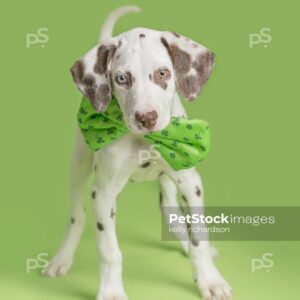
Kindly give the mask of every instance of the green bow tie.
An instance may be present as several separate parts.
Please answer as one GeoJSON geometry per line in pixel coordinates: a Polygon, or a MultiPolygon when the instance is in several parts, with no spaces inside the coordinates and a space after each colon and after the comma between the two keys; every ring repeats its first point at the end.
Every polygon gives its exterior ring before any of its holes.
{"type": "MultiPolygon", "coordinates": [[[[209,148],[209,126],[205,120],[190,119],[185,117],[172,117],[170,123],[165,129],[144,135],[143,136],[146,140],[155,145],[155,148],[174,170],[178,170],[190,168],[203,159],[207,155],[209,148]]],[[[127,133],[128,130],[123,119],[123,115],[116,99],[114,97],[108,108],[103,112],[97,113],[92,106],[87,98],[83,97],[77,117],[79,126],[86,142],[92,151],[96,151],[127,133]]]]}

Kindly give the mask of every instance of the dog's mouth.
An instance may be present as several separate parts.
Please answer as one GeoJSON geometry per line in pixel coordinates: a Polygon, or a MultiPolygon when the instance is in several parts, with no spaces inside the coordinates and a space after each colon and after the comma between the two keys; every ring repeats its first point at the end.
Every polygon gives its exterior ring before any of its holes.
{"type": "Polygon", "coordinates": [[[134,134],[149,134],[155,132],[160,130],[158,129],[157,131],[155,128],[149,129],[141,127],[143,126],[137,125],[135,126],[128,126],[128,129],[134,134]]]}
{"type": "Polygon", "coordinates": [[[154,124],[144,124],[147,126],[143,126],[142,124],[135,122],[131,123],[133,124],[127,123],[127,125],[128,129],[134,134],[143,134],[141,135],[149,134],[163,130],[168,124],[169,123],[169,119],[167,120],[160,120],[154,124]]]}

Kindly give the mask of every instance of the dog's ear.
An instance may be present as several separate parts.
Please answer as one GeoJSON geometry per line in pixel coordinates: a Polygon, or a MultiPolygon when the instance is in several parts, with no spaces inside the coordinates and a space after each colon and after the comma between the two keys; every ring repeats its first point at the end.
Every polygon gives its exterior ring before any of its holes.
{"type": "Polygon", "coordinates": [[[214,55],[210,50],[199,44],[191,40],[176,33],[170,32],[162,32],[161,41],[168,53],[172,61],[175,73],[175,78],[176,86],[180,94],[187,100],[194,100],[199,94],[202,88],[208,79],[214,65],[214,55]]]}
{"type": "Polygon", "coordinates": [[[94,48],[81,58],[80,60],[76,61],[70,70],[73,78],[73,80],[79,89],[90,101],[94,108],[98,112],[103,111],[106,109],[112,98],[112,86],[109,69],[111,61],[118,46],[112,41],[108,43],[104,43],[94,48]]]}

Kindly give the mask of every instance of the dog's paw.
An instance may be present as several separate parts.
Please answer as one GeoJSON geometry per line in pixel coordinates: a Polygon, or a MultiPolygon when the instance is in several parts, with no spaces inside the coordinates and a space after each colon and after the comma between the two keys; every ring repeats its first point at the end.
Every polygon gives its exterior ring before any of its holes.
{"type": "Polygon", "coordinates": [[[126,296],[125,292],[112,291],[111,293],[101,293],[97,296],[97,300],[128,300],[127,295],[126,296]]]}
{"type": "Polygon", "coordinates": [[[196,282],[202,296],[203,300],[228,300],[232,299],[232,289],[219,272],[217,270],[212,272],[207,276],[208,275],[202,275],[197,278],[196,282]]]}
{"type": "Polygon", "coordinates": [[[219,283],[212,284],[203,289],[201,289],[201,293],[204,300],[228,300],[232,299],[232,291],[229,285],[225,282],[221,283],[222,282],[217,282],[219,283]]]}
{"type": "Polygon", "coordinates": [[[48,265],[42,272],[43,275],[47,277],[51,277],[63,276],[67,274],[70,269],[71,268],[73,259],[64,255],[57,254],[51,261],[50,261],[48,265]]]}

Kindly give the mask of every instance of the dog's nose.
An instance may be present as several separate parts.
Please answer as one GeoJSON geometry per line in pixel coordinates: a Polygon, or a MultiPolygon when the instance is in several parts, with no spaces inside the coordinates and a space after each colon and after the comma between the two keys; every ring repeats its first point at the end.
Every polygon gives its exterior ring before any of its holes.
{"type": "Polygon", "coordinates": [[[155,126],[158,116],[157,112],[154,109],[153,111],[145,113],[136,112],[135,115],[135,119],[144,127],[148,129],[152,129],[155,126]]]}

